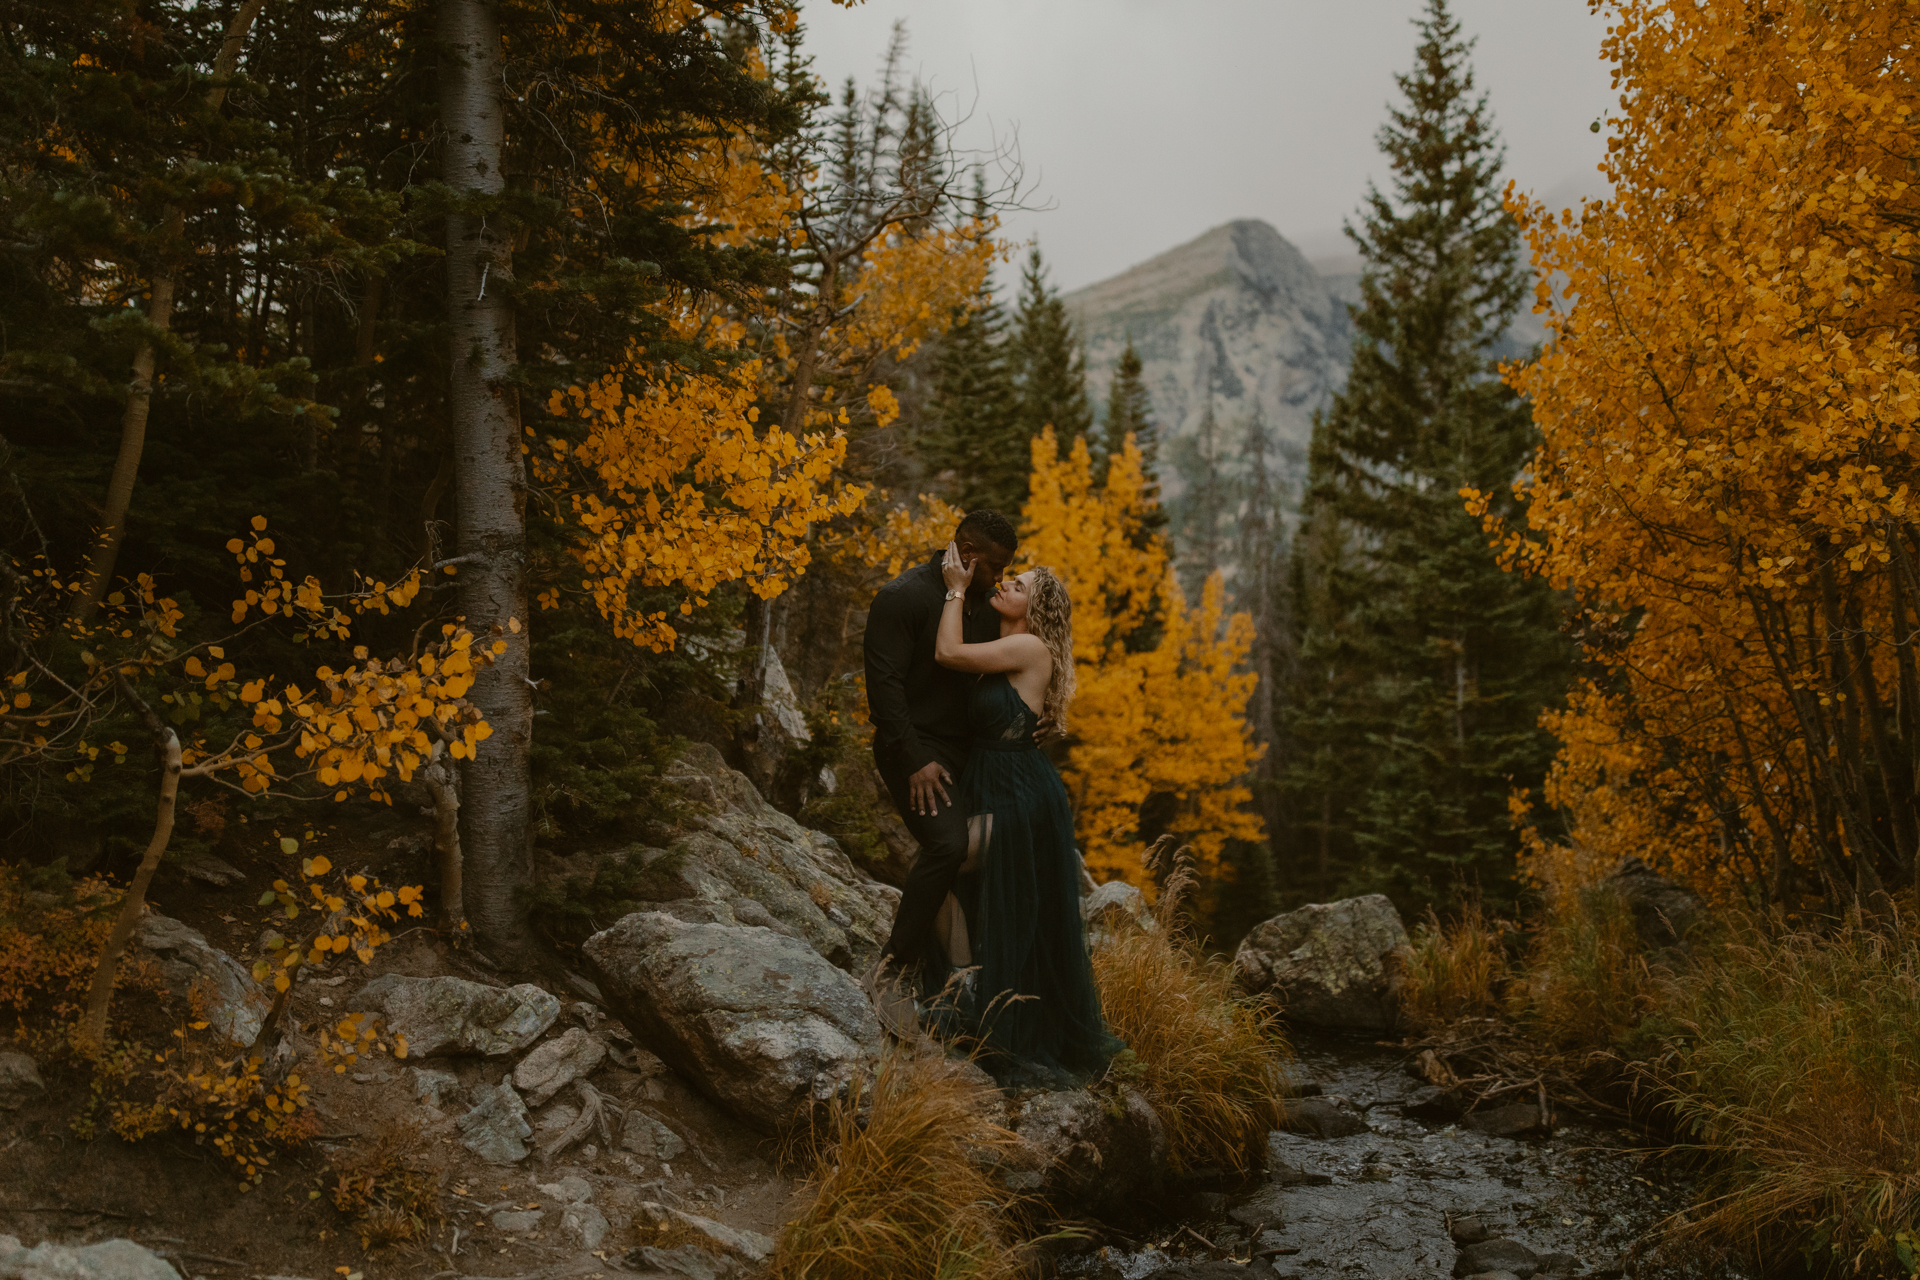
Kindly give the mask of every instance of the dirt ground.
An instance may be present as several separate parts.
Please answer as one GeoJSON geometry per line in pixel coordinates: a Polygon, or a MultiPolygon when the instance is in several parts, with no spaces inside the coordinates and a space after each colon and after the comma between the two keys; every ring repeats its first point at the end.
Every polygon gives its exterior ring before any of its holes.
{"type": "MultiPolygon", "coordinates": [[[[31,1245],[46,1239],[77,1243],[127,1236],[171,1258],[187,1277],[529,1277],[621,1277],[639,1274],[625,1259],[649,1234],[631,1223],[636,1205],[650,1199],[769,1236],[805,1202],[795,1180],[779,1171],[774,1143],[735,1122],[642,1052],[633,1071],[607,1061],[590,1082],[620,1107],[641,1106],[691,1138],[688,1151],[667,1164],[580,1144],[541,1168],[536,1155],[514,1167],[485,1163],[460,1146],[453,1121],[467,1103],[450,1100],[439,1113],[416,1098],[414,1067],[453,1072],[464,1092],[507,1075],[515,1058],[363,1059],[343,1073],[305,1069],[321,1133],[303,1148],[279,1151],[259,1187],[249,1187],[212,1147],[174,1130],[131,1144],[105,1132],[89,1141],[76,1136],[72,1123],[85,1106],[87,1085],[74,1076],[43,1069],[49,1092],[40,1103],[0,1116],[0,1231],[31,1245]],[[333,1206],[339,1168],[380,1141],[417,1130],[418,1162],[437,1185],[424,1212],[421,1239],[365,1247],[354,1217],[333,1206]],[[559,1205],[542,1189],[571,1174],[585,1179],[611,1230],[591,1252],[559,1227],[559,1205]],[[512,1233],[493,1226],[494,1213],[543,1209],[540,1222],[512,1233]]],[[[349,994],[378,974],[450,974],[492,984],[537,982],[567,1003],[550,1036],[574,1025],[614,1027],[569,987],[563,972],[498,974],[449,949],[434,929],[409,920],[367,966],[348,958],[298,984],[290,1012],[306,1048],[315,1029],[347,1010],[349,994]]],[[[221,888],[164,869],[148,898],[155,909],[198,928],[212,944],[250,964],[270,920],[258,897],[286,868],[276,832],[240,828],[223,835],[216,852],[247,879],[221,888]]],[[[426,821],[363,808],[320,830],[304,848],[394,885],[424,882],[426,821]]],[[[178,1010],[145,1010],[149,1024],[178,1010]]],[[[547,1106],[566,1105],[568,1089],[547,1106]]]]}

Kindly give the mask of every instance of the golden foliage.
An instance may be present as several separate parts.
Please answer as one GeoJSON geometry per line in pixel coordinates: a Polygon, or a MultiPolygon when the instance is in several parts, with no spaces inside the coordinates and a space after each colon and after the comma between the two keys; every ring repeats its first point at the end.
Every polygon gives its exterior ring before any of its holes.
{"type": "MultiPolygon", "coordinates": [[[[468,755],[492,730],[466,700],[476,669],[506,648],[501,638],[482,645],[459,623],[441,624],[438,641],[384,662],[359,645],[345,670],[320,665],[309,688],[239,672],[222,642],[181,644],[182,609],[145,573],[107,597],[93,625],[74,620],[64,606],[76,587],[42,566],[31,572],[44,584],[40,596],[20,601],[31,639],[47,643],[57,636],[79,648],[79,678],[61,678],[36,661],[5,679],[11,697],[0,709],[0,765],[35,755],[69,764],[68,780],[88,780],[103,751],[125,763],[125,744],[89,742],[89,733],[120,691],[155,681],[162,715],[182,731],[182,777],[231,776],[242,790],[256,794],[302,779],[316,780],[344,801],[355,785],[390,803],[385,778],[408,780],[431,756],[437,738],[456,759],[468,755]],[[247,722],[232,732],[209,736],[210,713],[240,713],[247,722]],[[300,764],[284,768],[273,758],[289,752],[300,764]]],[[[262,516],[254,516],[249,538],[228,541],[245,593],[232,604],[236,633],[270,619],[287,623],[296,642],[351,640],[353,616],[410,606],[422,590],[418,570],[397,583],[361,582],[343,596],[327,596],[316,577],[291,582],[262,516]]]]}
{"type": "Polygon", "coordinates": [[[122,892],[100,879],[89,878],[76,882],[63,894],[45,894],[32,889],[24,868],[0,862],[0,1006],[11,1007],[18,1016],[19,1033],[25,1038],[31,1029],[62,1024],[77,1017],[83,1005],[101,947],[110,932],[122,892]]]}
{"type": "Polygon", "coordinates": [[[1604,48],[1622,95],[1605,165],[1614,198],[1559,212],[1510,197],[1531,244],[1552,341],[1538,361],[1508,374],[1530,401],[1544,441],[1521,488],[1530,528],[1505,534],[1508,555],[1591,604],[1583,630],[1588,654],[1612,672],[1551,721],[1564,745],[1544,799],[1572,810],[1576,840],[1606,860],[1659,846],[1682,874],[1723,897],[1743,887],[1778,902],[1798,880],[1843,903],[1878,893],[1877,867],[1918,866],[1911,789],[1895,782],[1914,759],[1916,679],[1910,643],[1920,586],[1914,488],[1920,385],[1912,263],[1920,249],[1920,191],[1913,182],[1916,2],[1849,0],[1815,6],[1752,0],[1705,4],[1618,0],[1604,48]]]}
{"type": "MultiPolygon", "coordinates": [[[[808,325],[805,359],[794,350],[779,303],[672,294],[656,305],[674,335],[725,359],[758,342],[757,353],[721,374],[667,375],[638,350],[620,367],[551,395],[548,413],[585,422],[586,437],[574,443],[554,435],[532,450],[535,475],[544,484],[566,488],[582,591],[622,637],[659,652],[677,640],[673,609],[643,602],[650,587],[678,593],[680,616],[690,615],[723,582],[741,582],[765,600],[782,594],[813,560],[815,529],[849,515],[856,545],[889,528],[890,514],[862,514],[867,487],[840,482],[851,427],[887,428],[899,415],[899,402],[875,366],[909,357],[924,341],[945,331],[988,271],[995,248],[990,220],[946,228],[915,228],[903,216],[829,277],[829,297],[794,302],[830,322],[808,325]],[[783,421],[763,420],[763,406],[797,406],[783,421]]],[[[720,243],[782,242],[803,255],[808,249],[799,200],[751,138],[703,141],[671,176],[671,187],[688,205],[687,226],[721,224],[720,243]]],[[[598,160],[608,178],[668,190],[659,176],[609,153],[598,160]]],[[[541,607],[558,607],[562,587],[541,592],[541,607]]]]}
{"type": "MultiPolygon", "coordinates": [[[[589,422],[588,438],[576,445],[553,437],[542,477],[556,482],[569,464],[591,478],[591,486],[571,494],[572,515],[581,535],[574,552],[585,573],[580,585],[620,636],[658,651],[670,647],[678,636],[665,609],[645,612],[633,603],[636,587],[675,587],[686,593],[679,612],[690,615],[721,582],[745,580],[764,599],[780,594],[812,558],[806,536],[812,525],[856,509],[866,494],[858,486],[829,487],[847,448],[842,433],[795,436],[774,424],[760,429],[755,387],[761,366],[751,361],[733,377],[693,376],[670,382],[655,381],[636,366],[608,373],[590,385],[555,394],[548,408],[555,416],[571,413],[589,422]]],[[[548,591],[540,603],[557,607],[558,592],[548,591]]]]}
{"type": "MultiPolygon", "coordinates": [[[[172,1033],[177,1044],[161,1053],[134,1042],[109,1042],[91,1056],[93,1105],[104,1108],[110,1129],[125,1141],[136,1141],[171,1127],[182,1130],[211,1145],[254,1186],[261,1182],[275,1149],[302,1145],[319,1131],[308,1097],[310,1090],[296,1070],[278,1078],[270,1074],[258,1052],[235,1055],[222,1037],[208,1035],[209,1023],[199,1015],[199,993],[195,993],[195,1016],[172,1033]]],[[[91,1136],[91,1110],[75,1123],[82,1136],[91,1136]]]]}
{"type": "Polygon", "coordinates": [[[1011,1280],[1026,1273],[1006,1235],[1002,1217],[1013,1198],[990,1177],[991,1155],[1014,1152],[1021,1140],[989,1117],[1004,1107],[996,1089],[961,1074],[938,1052],[895,1048],[884,1055],[871,1079],[855,1079],[845,1096],[829,1102],[823,1122],[800,1140],[798,1155],[811,1168],[812,1203],[783,1227],[771,1268],[776,1280],[891,1280],[895,1277],[935,1276],[957,1280],[1011,1280]]]}
{"type": "Polygon", "coordinates": [[[1123,878],[1151,889],[1135,853],[1141,810],[1151,796],[1170,795],[1176,804],[1168,830],[1190,844],[1210,875],[1229,839],[1260,840],[1264,829],[1258,816],[1244,810],[1252,795],[1243,781],[1263,750],[1253,740],[1245,709],[1258,677],[1243,670],[1252,638],[1252,621],[1245,613],[1226,614],[1224,587],[1218,573],[1207,581],[1199,610],[1192,613],[1173,578],[1164,545],[1145,531],[1152,500],[1145,491],[1141,457],[1130,437],[1110,466],[1105,485],[1096,485],[1086,442],[1078,439],[1064,459],[1050,428],[1034,440],[1031,497],[1023,513],[1022,558],[1030,564],[1048,564],[1065,583],[1074,599],[1074,652],[1080,690],[1073,706],[1075,737],[1063,775],[1073,800],[1086,863],[1097,879],[1123,878]],[[1132,646],[1157,623],[1158,639],[1138,652],[1132,646]]]}

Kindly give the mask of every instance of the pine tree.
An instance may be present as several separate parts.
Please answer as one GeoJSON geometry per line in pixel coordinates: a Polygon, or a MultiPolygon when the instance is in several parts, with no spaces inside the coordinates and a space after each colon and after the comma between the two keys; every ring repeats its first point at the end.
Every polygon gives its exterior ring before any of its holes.
{"type": "Polygon", "coordinates": [[[1278,723],[1280,691],[1288,679],[1291,660],[1290,613],[1286,579],[1285,493],[1275,469],[1277,441],[1256,405],[1240,447],[1240,470],[1244,475],[1234,535],[1235,604],[1252,619],[1252,634],[1247,668],[1257,678],[1246,710],[1251,731],[1267,750],[1254,765],[1250,779],[1254,808],[1262,816],[1268,840],[1229,844],[1224,861],[1234,892],[1218,896],[1208,932],[1218,945],[1229,945],[1279,909],[1280,886],[1272,841],[1285,829],[1285,804],[1278,781],[1289,754],[1278,723]]]}
{"type": "Polygon", "coordinates": [[[934,471],[948,474],[946,486],[949,498],[966,510],[988,508],[1008,514],[1018,512],[1026,502],[1030,464],[1029,435],[1022,425],[1010,363],[1005,311],[994,297],[990,276],[977,290],[964,319],[957,321],[939,347],[930,416],[935,424],[924,448],[934,471]]]}
{"type": "Polygon", "coordinates": [[[1172,505],[1171,518],[1179,551],[1179,578],[1190,599],[1196,599],[1202,583],[1223,567],[1225,548],[1222,533],[1229,500],[1229,483],[1223,467],[1224,434],[1214,408],[1209,377],[1206,402],[1200,422],[1193,434],[1176,440],[1173,461],[1186,487],[1172,505]]]}
{"type": "Polygon", "coordinates": [[[1142,362],[1130,337],[1116,366],[1109,392],[1102,434],[1098,480],[1104,485],[1108,462],[1123,451],[1125,438],[1131,434],[1142,459],[1144,482],[1143,497],[1152,504],[1146,532],[1159,536],[1166,528],[1168,517],[1162,506],[1159,476],[1159,429],[1152,416],[1151,399],[1144,384],[1142,362]]]}
{"type": "Polygon", "coordinates": [[[1317,578],[1304,628],[1298,762],[1301,808],[1323,805],[1321,837],[1344,864],[1347,888],[1387,888],[1410,902],[1475,882],[1491,897],[1507,897],[1516,842],[1505,807],[1509,790],[1540,780],[1552,750],[1536,719],[1563,692],[1570,674],[1567,644],[1557,633],[1558,600],[1540,581],[1502,574],[1477,518],[1468,516],[1458,492],[1466,486],[1505,494],[1536,440],[1527,408],[1498,378],[1492,357],[1527,289],[1516,226],[1502,207],[1499,174],[1504,155],[1484,95],[1476,95],[1469,50],[1445,0],[1428,0],[1413,71],[1396,79],[1406,99],[1377,137],[1392,167],[1392,194],[1370,189],[1351,235],[1365,258],[1350,380],[1317,423],[1310,459],[1305,576],[1317,578]]]}
{"type": "Polygon", "coordinates": [[[1061,296],[1047,282],[1045,265],[1038,247],[1033,246],[1023,271],[1021,293],[1015,316],[1011,356],[1017,389],[1017,407],[1022,428],[1030,439],[1051,426],[1063,450],[1070,449],[1074,440],[1092,435],[1093,415],[1087,392],[1084,354],[1061,296]]]}

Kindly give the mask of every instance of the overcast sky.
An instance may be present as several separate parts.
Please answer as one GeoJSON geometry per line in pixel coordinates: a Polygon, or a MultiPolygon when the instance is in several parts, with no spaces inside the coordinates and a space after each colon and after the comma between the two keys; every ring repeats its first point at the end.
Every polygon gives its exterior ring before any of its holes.
{"type": "MultiPolygon", "coordinates": [[[[851,10],[820,0],[807,7],[808,45],[834,92],[849,74],[871,84],[895,20],[907,22],[910,67],[945,96],[946,111],[973,111],[965,142],[978,147],[1015,135],[1039,211],[1010,214],[1004,227],[1015,239],[1037,237],[1058,285],[1068,290],[1109,277],[1234,217],[1265,219],[1312,256],[1344,251],[1336,230],[1355,207],[1368,181],[1386,175],[1373,138],[1395,89],[1392,76],[1410,67],[1420,0],[870,0],[851,10]]],[[[1604,136],[1588,128],[1612,103],[1608,69],[1597,56],[1606,21],[1589,14],[1585,0],[1454,0],[1465,32],[1480,37],[1473,63],[1508,147],[1508,175],[1558,204],[1599,190],[1604,136]]]]}

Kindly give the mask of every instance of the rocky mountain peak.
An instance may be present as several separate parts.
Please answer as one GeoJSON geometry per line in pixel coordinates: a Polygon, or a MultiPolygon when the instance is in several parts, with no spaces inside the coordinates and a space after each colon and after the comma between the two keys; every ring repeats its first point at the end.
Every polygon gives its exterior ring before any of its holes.
{"type": "MultiPolygon", "coordinates": [[[[1241,219],[1218,226],[1119,275],[1066,296],[1086,345],[1090,391],[1103,405],[1115,364],[1130,338],[1139,353],[1155,414],[1167,446],[1197,432],[1210,402],[1219,431],[1216,447],[1222,467],[1230,472],[1244,426],[1258,414],[1285,455],[1303,459],[1313,414],[1343,382],[1350,356],[1350,326],[1344,302],[1290,242],[1263,220],[1241,219]]],[[[1162,474],[1168,493],[1177,495],[1187,483],[1176,466],[1165,465],[1162,474]]]]}

